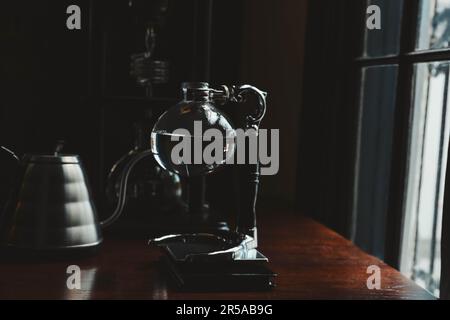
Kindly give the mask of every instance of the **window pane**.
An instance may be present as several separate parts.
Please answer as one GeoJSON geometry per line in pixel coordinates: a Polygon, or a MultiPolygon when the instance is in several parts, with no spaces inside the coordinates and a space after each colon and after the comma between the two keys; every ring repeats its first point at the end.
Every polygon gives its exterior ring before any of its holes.
{"type": "Polygon", "coordinates": [[[403,0],[367,0],[367,7],[371,5],[376,5],[380,7],[381,13],[381,30],[374,29],[373,31],[365,27],[365,35],[363,56],[368,57],[373,57],[398,54],[399,52],[400,39],[401,21],[403,6],[403,0]]]}
{"type": "Polygon", "coordinates": [[[415,83],[414,104],[409,152],[409,167],[406,196],[404,234],[402,247],[401,270],[437,296],[439,292],[440,264],[440,250],[441,226],[443,203],[443,196],[449,134],[449,114],[448,110],[449,62],[435,62],[433,63],[423,63],[415,65],[415,83]]]}
{"type": "Polygon", "coordinates": [[[384,258],[385,221],[388,204],[388,197],[393,131],[396,96],[397,77],[398,69],[396,65],[363,68],[362,73],[362,81],[360,110],[359,131],[355,181],[355,197],[353,211],[355,219],[356,231],[353,237],[355,243],[368,252],[382,258],[384,258]]]}
{"type": "Polygon", "coordinates": [[[419,6],[418,25],[418,33],[416,47],[418,50],[435,49],[445,48],[449,47],[450,35],[450,0],[420,0],[419,6]]]}

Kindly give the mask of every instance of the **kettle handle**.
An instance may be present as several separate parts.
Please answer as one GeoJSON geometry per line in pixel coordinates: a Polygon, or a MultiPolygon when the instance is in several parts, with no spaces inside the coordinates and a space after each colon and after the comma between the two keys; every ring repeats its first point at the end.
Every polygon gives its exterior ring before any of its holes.
{"type": "Polygon", "coordinates": [[[125,166],[120,178],[119,183],[119,190],[118,201],[116,207],[113,212],[109,217],[99,223],[102,228],[106,228],[113,224],[116,220],[117,221],[122,214],[126,201],[126,196],[128,180],[131,171],[138,162],[143,159],[147,157],[152,155],[151,150],[146,150],[136,154],[125,166]]]}
{"type": "Polygon", "coordinates": [[[1,149],[3,150],[18,162],[20,161],[19,157],[11,150],[3,146],[0,146],[1,149]]]}

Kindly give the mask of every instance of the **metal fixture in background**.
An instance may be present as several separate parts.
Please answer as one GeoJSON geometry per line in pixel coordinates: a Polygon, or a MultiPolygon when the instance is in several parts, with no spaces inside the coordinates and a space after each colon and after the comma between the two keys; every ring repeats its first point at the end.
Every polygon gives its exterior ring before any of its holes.
{"type": "Polygon", "coordinates": [[[144,52],[131,55],[130,74],[136,79],[136,83],[145,89],[147,97],[153,97],[153,86],[156,84],[166,84],[169,80],[169,71],[170,65],[169,61],[159,59],[155,58],[155,51],[158,31],[163,27],[168,10],[168,0],[153,1],[151,10],[146,9],[142,12],[141,8],[144,9],[143,1],[131,0],[129,2],[129,6],[135,10],[138,16],[142,16],[144,12],[149,12],[149,14],[143,16],[143,25],[145,25],[145,50],[144,52]]]}
{"type": "MultiPolygon", "coordinates": [[[[175,174],[162,170],[151,156],[150,147],[150,132],[155,120],[153,107],[150,100],[147,106],[138,120],[133,123],[134,135],[134,145],[114,163],[108,174],[106,185],[107,205],[111,207],[120,206],[125,212],[126,219],[116,226],[116,231],[135,233],[139,234],[144,231],[146,235],[153,230],[163,228],[167,220],[174,220],[173,215],[178,218],[186,212],[186,205],[183,201],[183,190],[179,177],[175,174]],[[127,193],[122,192],[122,181],[124,176],[128,177],[127,193]]],[[[169,81],[169,61],[157,59],[157,43],[158,35],[165,26],[169,8],[169,0],[163,0],[148,1],[142,0],[130,0],[128,4],[134,18],[139,28],[145,28],[144,43],[145,51],[131,55],[130,73],[135,79],[137,85],[144,88],[146,98],[152,98],[154,94],[154,85],[164,84],[169,81]]],[[[110,216],[115,221],[121,214],[110,216]]]]}

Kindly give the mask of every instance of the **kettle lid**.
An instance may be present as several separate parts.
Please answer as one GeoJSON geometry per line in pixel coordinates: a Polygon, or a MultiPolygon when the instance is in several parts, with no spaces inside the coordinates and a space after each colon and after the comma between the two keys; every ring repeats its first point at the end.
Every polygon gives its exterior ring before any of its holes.
{"type": "Polygon", "coordinates": [[[59,154],[25,154],[23,158],[23,162],[28,163],[36,163],[57,164],[78,164],[80,163],[80,159],[78,155],[61,154],[57,153],[59,154]]]}

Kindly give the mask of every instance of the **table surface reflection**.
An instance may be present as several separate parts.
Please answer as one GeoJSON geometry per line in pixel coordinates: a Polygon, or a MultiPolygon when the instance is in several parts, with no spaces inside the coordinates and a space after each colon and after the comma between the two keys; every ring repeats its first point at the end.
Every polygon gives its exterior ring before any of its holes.
{"type": "Polygon", "coordinates": [[[24,262],[2,261],[0,265],[0,299],[433,299],[429,293],[378,259],[364,253],[350,242],[334,232],[311,220],[290,212],[275,212],[260,220],[260,250],[270,258],[270,266],[278,275],[276,279],[277,287],[267,292],[244,292],[198,293],[180,292],[173,289],[158,268],[159,250],[148,246],[147,239],[119,239],[106,236],[103,244],[98,253],[91,257],[67,259],[60,261],[48,261],[24,262]],[[69,276],[66,271],[69,265],[78,265],[81,270],[81,289],[68,290],[66,282],[69,276]],[[367,285],[368,274],[367,268],[372,265],[381,267],[381,290],[368,290],[367,285]]]}

